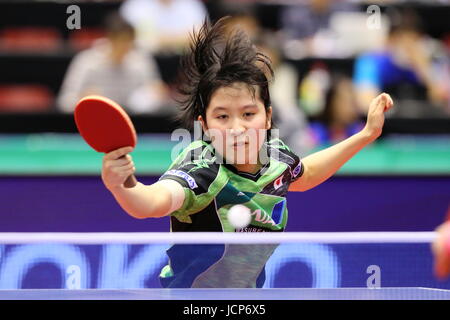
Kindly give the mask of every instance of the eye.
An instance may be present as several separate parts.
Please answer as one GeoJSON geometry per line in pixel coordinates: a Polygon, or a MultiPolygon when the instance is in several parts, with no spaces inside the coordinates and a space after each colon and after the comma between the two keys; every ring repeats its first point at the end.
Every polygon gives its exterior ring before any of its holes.
{"type": "Polygon", "coordinates": [[[228,116],[226,115],[220,115],[215,118],[223,120],[228,118],[228,116]]]}
{"type": "Polygon", "coordinates": [[[245,114],[244,112],[244,117],[251,117],[256,114],[251,112],[246,112],[245,114]]]}

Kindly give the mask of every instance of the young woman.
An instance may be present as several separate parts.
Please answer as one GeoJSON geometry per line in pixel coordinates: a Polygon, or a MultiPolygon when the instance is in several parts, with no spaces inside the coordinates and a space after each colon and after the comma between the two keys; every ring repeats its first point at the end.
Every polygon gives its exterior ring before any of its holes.
{"type": "MultiPolygon", "coordinates": [[[[180,91],[184,96],[180,117],[191,128],[196,120],[201,126],[206,139],[194,141],[180,154],[157,182],[151,185],[138,184],[132,188],[125,188],[123,184],[127,177],[135,171],[129,147],[118,149],[104,156],[102,178],[105,185],[126,212],[136,218],[160,217],[171,215],[171,231],[190,231],[249,232],[284,231],[287,221],[286,195],[288,191],[306,191],[325,181],[362,148],[374,141],[381,133],[384,121],[384,112],[394,104],[388,94],[382,94],[372,101],[364,129],[340,143],[300,160],[282,141],[271,135],[272,123],[271,119],[272,111],[268,86],[272,76],[272,69],[268,58],[257,51],[244,33],[238,31],[230,33],[225,31],[228,19],[224,18],[212,25],[206,23],[194,36],[190,51],[184,58],[181,65],[184,78],[180,91]],[[227,218],[227,210],[237,204],[242,204],[250,209],[252,220],[246,228],[235,229],[227,218]]],[[[250,249],[234,251],[225,246],[173,246],[168,252],[170,264],[161,275],[163,286],[174,287],[191,287],[225,286],[217,279],[226,278],[230,286],[261,286],[264,280],[264,265],[274,248],[261,246],[259,250],[250,249]],[[233,282],[230,267],[246,258],[245,275],[233,282]],[[222,264],[214,270],[219,260],[222,264]],[[233,257],[230,264],[226,257],[233,257]],[[210,271],[210,278],[204,275],[210,271]]]]}

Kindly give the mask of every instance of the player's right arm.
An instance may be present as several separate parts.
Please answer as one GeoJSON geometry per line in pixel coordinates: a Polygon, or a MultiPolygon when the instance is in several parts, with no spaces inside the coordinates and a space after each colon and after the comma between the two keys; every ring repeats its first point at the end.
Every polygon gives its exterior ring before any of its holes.
{"type": "Polygon", "coordinates": [[[162,217],[167,215],[178,209],[182,206],[184,199],[184,191],[182,187],[178,182],[171,180],[167,180],[159,181],[151,185],[145,185],[139,182],[133,188],[125,188],[123,185],[126,179],[135,172],[135,167],[132,158],[127,154],[134,150],[130,147],[124,147],[106,154],[103,159],[102,172],[102,179],[106,187],[113,195],[121,207],[130,215],[136,218],[140,219],[152,217],[162,217]]]}

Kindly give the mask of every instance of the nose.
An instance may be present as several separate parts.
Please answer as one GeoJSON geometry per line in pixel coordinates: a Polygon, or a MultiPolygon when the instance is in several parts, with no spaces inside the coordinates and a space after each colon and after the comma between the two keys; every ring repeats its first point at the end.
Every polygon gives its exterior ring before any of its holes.
{"type": "Polygon", "coordinates": [[[245,126],[243,125],[239,119],[235,119],[232,124],[231,128],[229,129],[230,131],[230,135],[233,136],[238,136],[244,133],[246,130],[245,126]]]}

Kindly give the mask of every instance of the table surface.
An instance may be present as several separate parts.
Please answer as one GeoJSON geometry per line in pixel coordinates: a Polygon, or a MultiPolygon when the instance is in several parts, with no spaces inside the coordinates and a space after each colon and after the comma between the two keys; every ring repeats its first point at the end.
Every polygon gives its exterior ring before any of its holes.
{"type": "Polygon", "coordinates": [[[114,290],[110,289],[85,289],[79,290],[57,289],[34,289],[0,290],[0,300],[450,300],[450,290],[427,288],[414,288],[409,288],[299,288],[267,289],[127,289],[114,290]]]}

